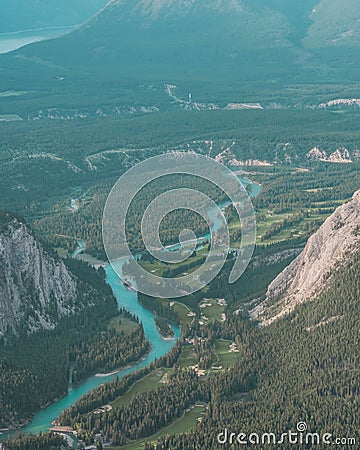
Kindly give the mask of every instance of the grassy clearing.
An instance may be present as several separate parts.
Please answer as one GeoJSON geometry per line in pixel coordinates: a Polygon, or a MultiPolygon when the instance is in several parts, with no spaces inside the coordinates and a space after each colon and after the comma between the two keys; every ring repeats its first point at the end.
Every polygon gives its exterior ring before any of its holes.
{"type": "Polygon", "coordinates": [[[205,406],[201,405],[197,405],[190,408],[185,412],[183,416],[178,419],[168,426],[164,428],[154,435],[146,439],[141,440],[127,445],[122,447],[110,447],[110,449],[115,450],[121,449],[136,450],[141,450],[144,448],[144,444],[148,442],[155,442],[160,438],[164,436],[171,435],[176,435],[188,432],[194,428],[199,419],[205,411],[205,406]]]}
{"type": "Polygon", "coordinates": [[[55,250],[60,258],[67,258],[68,256],[68,250],[62,247],[59,247],[55,248],[55,250]]]}
{"type": "Polygon", "coordinates": [[[183,304],[175,301],[172,307],[177,314],[178,314],[180,318],[181,324],[185,325],[189,325],[192,322],[193,318],[188,316],[189,313],[192,312],[188,307],[183,304]]]}
{"type": "Polygon", "coordinates": [[[209,321],[214,321],[216,320],[221,321],[222,319],[222,314],[223,314],[225,310],[225,306],[224,304],[220,305],[218,303],[219,299],[205,299],[207,300],[203,300],[200,304],[200,309],[203,316],[206,316],[209,321]]]}
{"type": "Polygon", "coordinates": [[[170,372],[170,370],[161,368],[154,371],[147,375],[143,378],[139,380],[134,384],[131,387],[125,394],[119,397],[113,402],[111,404],[112,407],[115,408],[123,406],[129,403],[137,394],[147,392],[154,390],[163,384],[163,380],[165,375],[170,372]]]}
{"type": "Polygon", "coordinates": [[[319,221],[324,221],[330,214],[329,209],[333,208],[335,210],[336,207],[346,202],[346,200],[340,201],[332,202],[330,208],[327,202],[314,203],[313,207],[308,209],[309,217],[304,218],[300,223],[291,225],[284,227],[281,231],[274,235],[269,239],[263,240],[263,237],[266,232],[274,223],[281,222],[288,218],[292,218],[292,216],[300,211],[296,210],[286,214],[272,214],[265,210],[260,210],[259,212],[265,219],[257,222],[257,239],[256,241],[258,245],[263,245],[265,244],[282,242],[294,237],[302,236],[307,234],[302,228],[304,224],[319,221]]]}
{"type": "Polygon", "coordinates": [[[318,208],[325,207],[329,207],[329,204],[334,207],[334,209],[338,206],[339,206],[349,201],[349,199],[343,199],[339,200],[328,200],[316,202],[314,202],[314,206],[315,206],[318,208]]]}
{"type": "Polygon", "coordinates": [[[240,358],[241,353],[229,352],[229,346],[232,342],[231,341],[221,340],[217,340],[215,344],[215,352],[218,358],[218,360],[215,365],[217,366],[221,366],[224,368],[229,368],[233,366],[240,358]]]}
{"type": "Polygon", "coordinates": [[[4,98],[11,97],[15,97],[24,95],[30,93],[30,91],[22,91],[6,90],[8,91],[0,92],[0,97],[4,98]]]}
{"type": "Polygon", "coordinates": [[[182,351],[179,362],[179,366],[182,368],[188,368],[186,367],[194,366],[197,362],[195,356],[194,351],[192,346],[184,346],[182,350],[182,351]]]}
{"type": "Polygon", "coordinates": [[[187,315],[193,311],[189,308],[189,307],[178,301],[171,301],[167,299],[158,299],[158,301],[165,305],[166,304],[170,304],[170,306],[178,315],[180,319],[181,324],[186,325],[190,324],[192,322],[193,318],[193,317],[187,315]]]}
{"type": "Polygon", "coordinates": [[[129,335],[134,331],[136,330],[138,325],[134,322],[130,320],[122,315],[119,315],[113,318],[112,318],[109,324],[109,329],[113,329],[117,332],[119,333],[123,331],[125,335],[129,335]]]}
{"type": "Polygon", "coordinates": [[[188,432],[194,428],[198,420],[205,411],[205,407],[201,405],[196,405],[191,408],[187,411],[185,413],[181,418],[174,422],[168,427],[166,429],[162,430],[155,435],[150,439],[146,442],[155,441],[160,438],[164,436],[171,435],[175,435],[188,432]]]}
{"type": "Polygon", "coordinates": [[[185,262],[173,264],[166,264],[159,261],[155,260],[151,262],[147,261],[140,261],[140,265],[148,272],[153,274],[157,276],[162,276],[164,270],[167,269],[175,270],[179,269],[184,268],[182,272],[175,277],[181,277],[185,273],[191,273],[198,269],[198,262],[205,256],[207,256],[207,247],[205,247],[196,251],[196,256],[192,256],[188,258],[185,262]],[[193,263],[196,265],[189,269],[187,266],[189,263],[193,263]]]}

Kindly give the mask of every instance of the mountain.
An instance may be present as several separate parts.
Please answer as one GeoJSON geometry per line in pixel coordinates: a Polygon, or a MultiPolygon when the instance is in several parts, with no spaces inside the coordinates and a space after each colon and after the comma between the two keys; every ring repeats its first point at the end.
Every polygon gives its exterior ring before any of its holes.
{"type": "Polygon", "coordinates": [[[286,5],[290,2],[272,0],[268,2],[264,0],[186,0],[112,0],[94,17],[78,30],[61,38],[28,46],[10,55],[2,57],[4,69],[11,69],[8,79],[15,81],[25,69],[29,85],[37,80],[61,77],[70,77],[73,83],[75,76],[89,80],[105,80],[114,82],[123,79],[144,80],[199,80],[223,83],[224,75],[228,81],[252,81],[256,79],[266,80],[299,77],[299,69],[303,67],[304,52],[296,46],[301,37],[305,37],[306,27],[299,17],[304,18],[305,24],[315,0],[309,0],[300,3],[292,1],[293,9],[286,5]]]}
{"type": "Polygon", "coordinates": [[[302,253],[281,273],[275,279],[269,286],[266,295],[266,299],[252,311],[252,317],[259,319],[266,325],[292,312],[298,305],[312,300],[325,290],[335,273],[346,264],[350,257],[360,249],[360,189],[354,195],[351,201],[337,208],[335,212],[327,219],[315,234],[310,237],[302,253]]]}
{"type": "MultiPolygon", "coordinates": [[[[356,81],[360,78],[360,64],[357,56],[359,41],[357,20],[360,12],[358,0],[347,0],[345,9],[341,1],[293,0],[112,0],[94,16],[75,31],[59,38],[32,44],[0,57],[2,76],[0,80],[0,92],[17,90],[28,93],[17,99],[5,99],[3,113],[14,113],[13,102],[21,102],[33,105],[35,101],[39,102],[39,109],[70,105],[73,109],[81,104],[92,105],[110,102],[119,106],[133,106],[139,96],[154,108],[166,100],[164,83],[178,84],[184,89],[180,96],[187,98],[189,91],[202,102],[222,102],[227,96],[227,103],[258,94],[260,101],[271,92],[289,85],[322,84],[356,81]]],[[[287,90],[285,96],[294,95],[294,90],[287,90]]],[[[270,95],[271,102],[276,102],[277,98],[270,95]]]]}
{"type": "MultiPolygon", "coordinates": [[[[276,56],[281,48],[287,55],[286,48],[295,59],[293,45],[286,39],[291,30],[284,16],[264,6],[255,8],[242,1],[236,0],[208,1],[196,0],[184,2],[178,0],[170,1],[123,1],[113,0],[91,20],[79,30],[69,36],[39,46],[27,47],[18,54],[29,59],[35,55],[45,61],[67,70],[79,70],[83,72],[89,68],[111,79],[115,79],[119,76],[134,76],[138,79],[185,78],[199,74],[208,78],[218,78],[212,69],[215,65],[224,66],[224,70],[234,68],[240,63],[243,67],[236,68],[247,73],[247,65],[251,54],[257,58],[264,57],[264,48],[274,54],[273,70],[275,70],[276,56]],[[255,56],[254,51],[259,51],[259,55],[255,56]]],[[[253,63],[261,65],[261,60],[253,63]]]]}
{"type": "Polygon", "coordinates": [[[68,269],[64,262],[44,248],[23,220],[7,212],[0,212],[0,337],[19,334],[31,334],[37,331],[54,329],[59,322],[61,318],[74,315],[95,304],[95,297],[100,303],[103,299],[102,293],[97,292],[88,284],[82,281],[68,269]]]}
{"type": "Polygon", "coordinates": [[[2,0],[0,8],[0,33],[5,33],[28,29],[32,29],[80,24],[96,13],[106,4],[106,0],[62,0],[61,2],[54,0],[38,0],[30,2],[26,0],[2,0]]]}

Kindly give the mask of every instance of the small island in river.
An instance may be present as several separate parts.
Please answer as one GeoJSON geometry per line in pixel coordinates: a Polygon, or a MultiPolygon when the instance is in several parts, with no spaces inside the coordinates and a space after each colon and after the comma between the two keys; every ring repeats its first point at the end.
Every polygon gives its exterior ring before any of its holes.
{"type": "Polygon", "coordinates": [[[155,319],[155,323],[159,332],[164,339],[173,339],[174,337],[174,333],[169,323],[166,319],[160,317],[156,317],[155,319]]]}

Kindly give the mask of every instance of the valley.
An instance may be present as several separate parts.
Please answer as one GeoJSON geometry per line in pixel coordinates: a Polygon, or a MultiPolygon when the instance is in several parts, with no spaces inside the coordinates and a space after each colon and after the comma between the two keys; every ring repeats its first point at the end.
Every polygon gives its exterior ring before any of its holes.
{"type": "Polygon", "coordinates": [[[254,448],[277,450],[294,447],[287,438],[294,431],[310,441],[295,447],[318,448],[325,435],[336,448],[358,448],[360,424],[359,411],[360,167],[359,6],[357,0],[185,0],[65,0],[61,2],[3,0],[0,21],[0,450],[141,450],[213,450],[236,447],[237,443],[220,441],[242,432],[254,448]],[[231,180],[247,197],[232,196],[231,180]],[[145,163],[152,158],[155,163],[146,174],[145,163]],[[204,265],[213,276],[205,281],[204,265]],[[247,232],[256,221],[256,234],[247,232]],[[143,173],[133,170],[140,162],[143,173]]]}
{"type": "MultiPolygon", "coordinates": [[[[293,112],[293,116],[301,119],[308,134],[305,140],[302,132],[301,145],[295,129],[286,129],[288,144],[282,144],[284,135],[277,130],[269,142],[269,135],[274,120],[286,118],[280,112],[266,113],[261,119],[261,127],[255,111],[226,111],[221,124],[218,112],[185,112],[175,118],[185,124],[190,113],[194,121],[186,131],[176,126],[158,129],[164,118],[144,116],[114,122],[113,134],[109,134],[109,128],[95,140],[83,131],[90,130],[94,123],[79,121],[76,127],[65,125],[76,136],[81,136],[76,151],[67,149],[62,124],[58,130],[52,126],[52,150],[48,150],[47,124],[36,124],[33,135],[28,133],[28,125],[24,124],[24,139],[19,132],[14,140],[7,134],[8,145],[18,150],[4,153],[7,185],[3,186],[2,208],[8,208],[13,202],[15,186],[18,212],[25,214],[37,233],[63,257],[72,255],[80,239],[84,242],[77,257],[101,266],[106,259],[100,236],[101,211],[113,180],[140,159],[166,151],[195,151],[221,160],[242,177],[258,184],[250,184],[247,189],[253,200],[258,224],[257,247],[250,266],[236,286],[226,288],[223,281],[231,264],[231,259],[206,290],[175,303],[157,300],[146,301],[124,287],[108,267],[107,278],[121,307],[140,318],[145,335],[152,345],[152,351],[139,363],[114,374],[118,364],[103,368],[104,377],[92,377],[72,388],[67,396],[38,413],[26,428],[26,432],[46,430],[61,413],[60,423],[78,431],[79,439],[90,443],[92,434],[81,420],[81,426],[71,418],[79,403],[81,414],[115,402],[111,412],[98,415],[99,420],[126,408],[132,408],[139,395],[163,395],[167,389],[167,380],[177,376],[177,370],[194,370],[200,383],[226,375],[244,359],[244,339],[237,339],[239,329],[251,327],[244,318],[256,298],[264,298],[268,285],[301,251],[307,239],[338,206],[348,201],[360,183],[354,131],[349,131],[357,116],[339,117],[325,112],[312,113],[330,128],[329,119],[341,124],[341,130],[329,138],[323,130],[323,139],[317,131],[320,122],[310,125],[310,119],[301,113],[293,112]],[[312,145],[327,149],[344,146],[349,149],[349,163],[311,158],[307,155],[312,145]],[[163,340],[155,321],[164,323],[164,319],[180,325],[184,331],[175,331],[175,339],[163,340]],[[130,391],[126,396],[101,392],[104,386],[112,386],[116,379],[122,380],[116,390],[120,393],[130,391]],[[260,165],[245,163],[250,159],[268,162],[260,165]],[[140,126],[147,131],[141,137],[136,134],[140,126]],[[92,389],[102,394],[99,402],[96,394],[87,394],[92,389]],[[140,378],[141,390],[131,387],[140,378]],[[48,184],[47,177],[52,180],[53,188],[44,190],[48,184]],[[142,145],[145,141],[154,143],[152,147],[142,145]],[[222,307],[217,304],[218,299],[225,299],[222,307]],[[37,176],[40,170],[46,175],[42,179],[37,176]],[[21,186],[16,183],[21,170],[21,186]],[[217,128],[209,135],[208,127],[217,128]],[[58,131],[59,143],[54,138],[58,131]],[[235,128],[240,137],[234,137],[235,128]],[[72,411],[69,418],[66,408],[72,411]]],[[[136,436],[126,434],[115,437],[110,432],[104,437],[131,448],[140,448],[148,442],[166,438],[167,430],[192,430],[203,416],[196,404],[208,404],[208,394],[195,395],[193,402],[169,417],[166,423],[136,436]]],[[[240,224],[230,206],[225,210],[234,247],[241,234],[240,224]]],[[[196,270],[207,250],[199,248],[195,257],[174,269],[180,274],[189,271],[190,262],[196,270]]],[[[162,275],[165,268],[150,260],[143,263],[148,271],[162,275]]],[[[176,236],[178,228],[169,229],[170,221],[166,228],[166,240],[176,236]]],[[[4,124],[1,133],[11,133],[11,124],[4,124]]],[[[203,225],[194,221],[198,232],[203,232],[203,225]]],[[[99,134],[103,125],[100,120],[96,125],[99,134]]],[[[183,226],[179,215],[177,227],[183,226]]]]}

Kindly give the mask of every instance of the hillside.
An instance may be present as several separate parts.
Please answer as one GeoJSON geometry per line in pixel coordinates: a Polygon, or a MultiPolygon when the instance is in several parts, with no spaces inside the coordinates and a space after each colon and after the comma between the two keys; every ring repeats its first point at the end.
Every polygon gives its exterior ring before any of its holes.
{"type": "Polygon", "coordinates": [[[80,280],[67,268],[63,261],[48,252],[44,248],[24,222],[8,213],[1,211],[0,250],[0,337],[7,338],[12,335],[21,333],[30,334],[40,330],[52,330],[58,324],[61,318],[77,314],[86,308],[95,306],[94,300],[96,292],[90,285],[84,286],[80,280]]]}
{"type": "Polygon", "coordinates": [[[328,218],[320,228],[308,241],[302,253],[272,282],[268,288],[265,301],[261,303],[252,311],[252,317],[260,320],[266,325],[290,313],[300,304],[316,298],[329,284],[334,275],[360,247],[360,191],[356,191],[351,201],[340,207],[328,218]]]}
{"type": "Polygon", "coordinates": [[[283,58],[295,60],[297,56],[292,44],[288,42],[286,36],[291,31],[286,18],[277,12],[267,8],[255,9],[240,1],[204,2],[198,1],[188,2],[183,7],[183,2],[152,2],[112,1],[102,11],[79,30],[66,37],[37,46],[32,46],[22,49],[18,54],[36,64],[41,62],[33,59],[34,56],[53,66],[62,67],[62,71],[83,72],[89,67],[97,72],[101,65],[101,77],[113,80],[119,76],[124,77],[132,76],[139,80],[150,79],[179,79],[188,78],[191,70],[192,77],[199,76],[212,79],[220,79],[216,73],[209,73],[207,65],[219,66],[218,70],[223,74],[241,64],[242,78],[250,78],[247,65],[254,52],[259,52],[252,64],[262,66],[261,58],[265,56],[264,49],[271,50],[275,61],[271,62],[272,72],[277,72],[276,64],[283,58]]]}
{"type": "Polygon", "coordinates": [[[356,82],[360,75],[357,53],[359,40],[357,18],[360,10],[356,0],[348,0],[346,9],[339,1],[323,2],[308,0],[302,2],[282,0],[236,0],[188,1],[112,0],[76,31],[62,37],[29,45],[9,54],[0,56],[1,71],[0,92],[6,93],[0,114],[22,114],[19,103],[31,109],[38,104],[38,111],[47,108],[63,118],[71,116],[86,117],[91,109],[103,111],[100,105],[111,104],[118,114],[156,111],[180,106],[177,97],[168,98],[163,85],[180,86],[181,91],[175,95],[185,99],[191,91],[194,99],[193,105],[182,101],[185,108],[192,109],[212,109],[219,103],[224,107],[227,103],[240,102],[262,103],[266,97],[271,107],[278,107],[279,97],[283,98],[283,102],[298,105],[311,100],[313,90],[322,96],[321,101],[330,101],[339,98],[358,98],[359,92],[355,85],[349,90],[342,89],[337,83],[346,84],[356,82]],[[333,85],[334,95],[329,98],[321,87],[324,83],[333,85]],[[20,96],[8,95],[14,91],[21,91],[20,96]],[[65,107],[71,105],[71,114],[65,107]],[[299,87],[287,89],[289,85],[299,87]]]}
{"type": "Polygon", "coordinates": [[[360,10],[359,3],[355,0],[323,0],[315,5],[310,16],[311,24],[308,30],[307,35],[303,42],[305,46],[309,48],[334,47],[343,47],[354,46],[358,47],[360,44],[360,10]]]}

